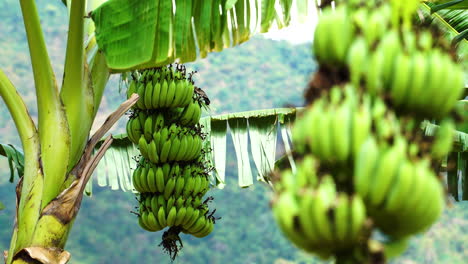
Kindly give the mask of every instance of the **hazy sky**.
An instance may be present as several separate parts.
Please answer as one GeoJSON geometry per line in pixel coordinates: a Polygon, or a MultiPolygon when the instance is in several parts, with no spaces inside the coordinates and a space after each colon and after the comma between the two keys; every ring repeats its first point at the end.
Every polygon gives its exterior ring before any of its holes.
{"type": "MultiPolygon", "coordinates": [[[[295,44],[298,44],[306,42],[312,42],[314,29],[317,22],[317,11],[314,6],[310,6],[308,15],[305,22],[302,23],[296,20],[292,19],[289,27],[280,30],[276,29],[271,29],[268,33],[262,34],[267,38],[278,40],[287,40],[295,44]]],[[[297,18],[297,17],[293,8],[292,18],[297,18]]],[[[276,27],[276,23],[274,26],[276,27]]]]}

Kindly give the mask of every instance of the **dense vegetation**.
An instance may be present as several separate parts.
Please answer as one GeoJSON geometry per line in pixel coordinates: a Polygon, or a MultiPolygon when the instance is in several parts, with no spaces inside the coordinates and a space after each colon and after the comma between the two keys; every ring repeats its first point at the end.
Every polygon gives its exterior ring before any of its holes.
{"type": "MultiPolygon", "coordinates": [[[[258,38],[240,46],[217,54],[212,54],[207,58],[189,66],[199,72],[196,76],[197,84],[205,90],[212,100],[212,114],[283,106],[287,104],[302,105],[302,91],[315,65],[311,58],[309,44],[297,46],[258,38]]],[[[235,156],[233,152],[228,155],[227,185],[225,189],[211,192],[215,199],[215,206],[222,219],[217,223],[214,233],[205,239],[193,239],[189,236],[183,237],[184,251],[175,263],[317,263],[315,259],[295,249],[282,235],[273,220],[269,206],[269,193],[267,187],[259,183],[248,189],[240,189],[236,184],[237,170],[235,164],[235,156]]],[[[171,263],[158,247],[160,235],[142,231],[136,221],[136,217],[130,212],[137,203],[133,194],[95,187],[92,198],[86,198],[71,234],[67,248],[72,254],[71,263],[137,263],[148,262],[171,263]]],[[[413,241],[409,251],[395,263],[463,263],[468,257],[468,203],[458,203],[449,208],[440,221],[425,235],[413,241]]],[[[28,105],[34,107],[34,92],[23,26],[20,17],[18,1],[5,0],[0,3],[0,14],[2,18],[0,34],[3,49],[0,53],[0,65],[25,97],[28,105]]],[[[46,37],[54,66],[63,65],[66,13],[59,1],[52,2],[39,0],[40,13],[47,16],[43,23],[46,28],[46,37]]],[[[8,208],[0,213],[0,249],[7,249],[12,229],[14,204],[14,185],[7,182],[9,172],[5,159],[0,159],[0,199],[8,208]]],[[[15,129],[2,102],[0,108],[0,142],[19,144],[15,129]]],[[[125,94],[119,93],[117,77],[109,85],[98,123],[123,100],[125,94]]],[[[123,132],[123,121],[114,132],[123,132]]],[[[62,68],[55,68],[58,74],[62,68]]],[[[30,111],[35,115],[35,109],[30,111]]]]}

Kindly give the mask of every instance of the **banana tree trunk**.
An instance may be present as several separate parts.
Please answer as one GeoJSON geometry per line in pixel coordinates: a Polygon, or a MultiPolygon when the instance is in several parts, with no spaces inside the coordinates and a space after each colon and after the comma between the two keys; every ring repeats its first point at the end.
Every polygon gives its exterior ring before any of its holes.
{"type": "Polygon", "coordinates": [[[70,254],[64,250],[69,233],[80,208],[84,190],[94,170],[112,142],[112,136],[108,136],[94,155],[92,154],[96,145],[104,135],[138,99],[138,95],[134,94],[131,98],[122,104],[115,112],[110,115],[102,126],[87,143],[76,166],[68,174],[62,175],[64,180],[60,188],[61,192],[49,202],[45,201],[42,195],[46,186],[43,185],[43,171],[39,148],[37,142],[37,133],[33,133],[32,137],[25,142],[31,144],[25,144],[25,171],[16,188],[17,199],[15,224],[9,251],[4,252],[6,264],[15,263],[39,263],[44,264],[67,263],[70,258],[70,254]],[[28,186],[24,179],[34,179],[28,186]],[[38,212],[34,215],[35,208],[39,208],[38,212]]]}

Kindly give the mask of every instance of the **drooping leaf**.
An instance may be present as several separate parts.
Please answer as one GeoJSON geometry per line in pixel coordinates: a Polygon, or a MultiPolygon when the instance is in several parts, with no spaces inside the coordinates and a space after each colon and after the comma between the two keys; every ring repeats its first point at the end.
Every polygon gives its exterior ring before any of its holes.
{"type": "Polygon", "coordinates": [[[289,161],[292,173],[295,174],[296,172],[296,167],[294,159],[292,153],[292,148],[290,142],[292,142],[291,131],[291,127],[293,122],[295,118],[295,112],[288,114],[280,114],[279,117],[280,126],[282,139],[285,149],[286,153],[285,153],[289,161]]]}
{"type": "Polygon", "coordinates": [[[250,160],[248,150],[248,126],[246,118],[233,118],[228,120],[230,130],[236,155],[238,167],[238,182],[239,186],[243,187],[247,187],[253,184],[252,174],[250,164],[250,160]]]}
{"type": "Polygon", "coordinates": [[[211,142],[211,146],[213,153],[213,161],[215,169],[215,173],[219,188],[223,188],[225,184],[225,178],[226,156],[226,144],[227,120],[213,120],[212,118],[210,124],[211,128],[211,132],[210,136],[211,142]]]}
{"type": "MultiPolygon", "coordinates": [[[[257,25],[261,24],[260,31],[267,32],[279,15],[282,26],[288,26],[293,9],[292,0],[282,0],[279,5],[275,5],[276,0],[240,0],[236,1],[216,0],[175,1],[175,15],[173,8],[172,0],[109,0],[93,11],[91,15],[96,26],[96,39],[100,49],[104,52],[108,66],[113,72],[124,72],[129,70],[161,66],[171,63],[178,59],[183,62],[195,61],[198,53],[203,58],[211,51],[220,51],[225,48],[237,45],[244,42],[257,33],[257,25]]],[[[310,0],[298,0],[297,8],[307,7],[310,0]]],[[[307,13],[307,8],[303,10],[297,10],[296,13],[302,16],[307,13]]]]}
{"type": "Polygon", "coordinates": [[[267,182],[269,181],[269,172],[273,171],[275,162],[276,146],[278,126],[278,116],[265,116],[263,117],[252,117],[248,119],[251,150],[253,159],[257,168],[258,173],[257,180],[267,182]]]}
{"type": "Polygon", "coordinates": [[[262,33],[267,32],[271,25],[275,16],[275,6],[276,0],[262,0],[261,5],[261,11],[262,9],[261,16],[261,31],[262,33]]]}
{"type": "MultiPolygon", "coordinates": [[[[104,52],[107,63],[111,68],[117,69],[123,69],[130,68],[135,65],[146,63],[152,58],[154,47],[156,32],[156,22],[159,17],[164,18],[164,16],[158,16],[158,1],[111,0],[105,3],[91,13],[96,26],[96,38],[100,49],[104,52]]],[[[159,27],[158,33],[162,34],[165,32],[163,27],[159,27]]],[[[162,0],[162,2],[170,1],[172,5],[171,0],[162,0]]],[[[163,41],[160,37],[158,43],[163,41]]]]}
{"type": "Polygon", "coordinates": [[[22,176],[24,172],[24,156],[21,150],[10,144],[4,144],[0,143],[0,156],[5,156],[8,160],[9,167],[10,171],[10,176],[9,181],[13,183],[14,179],[15,172],[18,177],[22,176]]]}

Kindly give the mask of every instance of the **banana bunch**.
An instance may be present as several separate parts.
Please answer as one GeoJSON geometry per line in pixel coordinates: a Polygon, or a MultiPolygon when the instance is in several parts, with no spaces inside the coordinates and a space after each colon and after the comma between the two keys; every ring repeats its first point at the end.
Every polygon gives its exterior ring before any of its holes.
{"type": "Polygon", "coordinates": [[[338,9],[324,11],[315,29],[313,47],[313,53],[321,64],[327,65],[344,64],[347,52],[355,34],[355,28],[349,21],[350,17],[349,11],[345,8],[336,8],[338,9]]]}
{"type": "Polygon", "coordinates": [[[146,230],[153,232],[159,231],[168,226],[176,226],[182,228],[182,232],[193,235],[197,237],[204,237],[211,233],[214,227],[214,220],[208,214],[209,211],[206,205],[202,203],[199,195],[195,200],[190,197],[186,199],[180,196],[176,199],[174,195],[167,199],[162,195],[153,194],[149,194],[142,197],[139,220],[140,226],[146,230]]]}
{"type": "Polygon", "coordinates": [[[464,87],[464,73],[461,65],[456,64],[448,53],[434,46],[435,42],[429,30],[416,33],[406,27],[400,27],[399,19],[406,18],[408,14],[398,14],[395,9],[413,12],[419,1],[408,1],[403,3],[399,0],[394,0],[392,5],[382,1],[374,1],[370,4],[363,1],[353,1],[347,6],[339,6],[334,10],[324,10],[314,33],[313,51],[322,67],[333,68],[338,72],[344,70],[349,73],[349,81],[357,87],[364,86],[372,96],[390,96],[393,105],[397,110],[410,113],[427,118],[441,118],[451,111],[460,97],[464,87]]]}
{"type": "MultiPolygon", "coordinates": [[[[363,103],[358,103],[359,98],[354,95],[353,87],[351,85],[345,88],[344,94],[339,87],[332,88],[329,97],[323,97],[319,99],[305,112],[303,116],[297,118],[293,131],[293,141],[295,145],[304,147],[323,162],[334,163],[345,163],[355,156],[364,140],[370,135],[372,122],[372,108],[369,97],[362,97],[363,103]]],[[[306,150],[298,150],[302,152],[306,150]]]]}
{"type": "Polygon", "coordinates": [[[133,72],[128,87],[127,96],[137,92],[141,97],[133,109],[126,127],[129,140],[138,146],[141,155],[137,158],[137,166],[132,175],[133,186],[138,193],[139,201],[138,223],[143,229],[154,232],[170,227],[163,235],[162,247],[170,254],[171,258],[175,258],[182,245],[178,246],[176,242],[180,242],[179,233],[183,232],[198,237],[205,237],[212,232],[216,218],[208,208],[208,203],[213,197],[208,198],[203,202],[203,197],[210,188],[209,172],[212,166],[205,159],[204,153],[209,151],[203,141],[206,135],[201,132],[200,120],[202,108],[207,100],[195,92],[191,74],[187,75],[184,66],[179,65],[133,72]]]}
{"type": "Polygon", "coordinates": [[[204,195],[209,189],[209,185],[210,183],[208,177],[204,171],[201,171],[205,168],[197,166],[199,164],[188,164],[183,167],[176,163],[171,164],[167,163],[161,166],[156,165],[148,162],[142,157],[139,162],[139,166],[135,170],[132,177],[135,189],[141,193],[161,193],[167,198],[172,195],[180,196],[182,195],[186,197],[189,196],[204,195]]]}
{"type": "Polygon", "coordinates": [[[445,193],[441,179],[433,170],[452,149],[455,125],[452,112],[464,89],[464,71],[455,61],[452,48],[439,39],[436,29],[422,30],[412,25],[419,1],[348,0],[335,2],[338,6],[333,10],[324,8],[315,32],[313,50],[319,64],[319,70],[309,84],[306,101],[310,103],[296,119],[291,131],[297,168],[294,173],[283,165],[272,177],[275,194],[272,204],[274,216],[283,233],[298,247],[326,259],[334,256],[338,263],[369,263],[384,256],[385,261],[404,252],[412,236],[425,231],[437,221],[445,207],[445,193]],[[428,138],[421,129],[423,119],[436,119],[440,125],[433,138],[428,138]],[[373,236],[377,229],[380,235],[373,236]]]}
{"type": "Polygon", "coordinates": [[[192,82],[185,78],[185,68],[176,68],[174,71],[171,66],[142,71],[142,73],[134,73],[133,78],[129,85],[127,92],[128,97],[135,92],[141,97],[134,107],[145,110],[164,108],[186,107],[192,101],[194,90],[194,86],[192,82]]]}
{"type": "Polygon", "coordinates": [[[273,213],[282,231],[294,244],[303,249],[316,254],[324,258],[330,257],[333,253],[355,247],[360,241],[366,218],[366,208],[361,197],[356,194],[350,195],[344,192],[338,192],[333,176],[325,175],[319,179],[312,168],[317,167],[317,162],[312,156],[308,155],[299,163],[297,177],[292,177],[291,171],[285,171],[281,180],[276,184],[284,186],[273,204],[273,213]]]}
{"type": "Polygon", "coordinates": [[[379,146],[371,136],[363,145],[356,160],[356,165],[354,169],[354,185],[357,193],[362,196],[377,227],[391,237],[400,238],[409,236],[423,231],[433,224],[440,215],[444,206],[444,191],[436,176],[431,170],[429,160],[410,160],[407,156],[407,144],[405,139],[399,137],[392,146],[379,146]]]}

